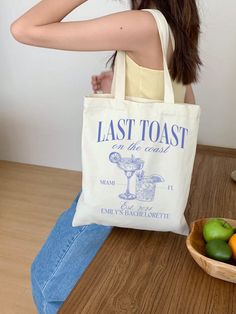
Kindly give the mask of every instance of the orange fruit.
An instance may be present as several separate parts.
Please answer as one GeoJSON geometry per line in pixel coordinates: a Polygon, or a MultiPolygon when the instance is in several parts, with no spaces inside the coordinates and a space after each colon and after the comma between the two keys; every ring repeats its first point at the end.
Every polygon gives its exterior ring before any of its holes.
{"type": "Polygon", "coordinates": [[[230,238],[228,242],[228,244],[232,250],[233,254],[232,256],[235,261],[236,259],[236,233],[234,234],[233,234],[230,238]]]}

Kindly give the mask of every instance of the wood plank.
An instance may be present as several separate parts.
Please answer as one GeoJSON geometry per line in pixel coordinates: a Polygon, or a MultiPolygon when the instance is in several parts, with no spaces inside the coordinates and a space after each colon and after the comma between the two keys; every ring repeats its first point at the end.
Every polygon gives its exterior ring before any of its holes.
{"type": "MultiPolygon", "coordinates": [[[[186,237],[168,232],[164,233],[151,231],[114,227],[110,235],[60,309],[59,314],[86,313],[165,313],[171,314],[208,313],[236,313],[236,285],[213,278],[206,274],[193,260],[187,250],[185,243],[186,237]]],[[[186,218],[189,223],[197,218],[216,216],[221,217],[236,218],[236,184],[230,177],[231,172],[236,169],[236,159],[234,155],[234,150],[225,150],[213,148],[209,151],[201,146],[197,151],[192,178],[189,198],[186,210],[186,218]]]]}
{"type": "Polygon", "coordinates": [[[236,148],[231,148],[223,147],[213,146],[198,144],[197,147],[197,152],[200,152],[208,154],[213,154],[218,156],[227,157],[235,158],[236,156],[236,148]]]}

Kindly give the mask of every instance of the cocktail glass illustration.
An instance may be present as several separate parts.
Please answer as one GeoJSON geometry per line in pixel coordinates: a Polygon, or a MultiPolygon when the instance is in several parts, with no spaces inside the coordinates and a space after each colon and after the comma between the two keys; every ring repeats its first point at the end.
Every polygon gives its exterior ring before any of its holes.
{"type": "Polygon", "coordinates": [[[130,180],[134,173],[138,170],[142,169],[144,164],[144,161],[139,158],[135,158],[132,154],[130,159],[130,157],[123,157],[122,159],[121,155],[117,152],[111,152],[109,156],[109,160],[114,163],[116,163],[119,168],[123,170],[125,175],[127,178],[127,184],[126,191],[123,193],[119,194],[119,197],[123,199],[129,200],[137,198],[136,197],[136,195],[131,193],[129,189],[130,187],[130,180]]]}
{"type": "Polygon", "coordinates": [[[156,183],[163,182],[164,182],[164,178],[162,176],[158,175],[144,176],[144,172],[142,171],[136,173],[136,195],[138,200],[143,201],[153,201],[154,197],[155,197],[156,183]]]}

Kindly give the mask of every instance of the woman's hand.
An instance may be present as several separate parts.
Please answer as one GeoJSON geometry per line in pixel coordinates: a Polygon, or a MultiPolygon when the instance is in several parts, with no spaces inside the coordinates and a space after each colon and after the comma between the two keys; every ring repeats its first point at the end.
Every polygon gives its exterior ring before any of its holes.
{"type": "Polygon", "coordinates": [[[104,71],[99,75],[92,75],[91,80],[91,82],[94,93],[97,93],[98,91],[102,91],[102,93],[109,93],[111,92],[111,88],[113,76],[113,71],[104,71]]]}

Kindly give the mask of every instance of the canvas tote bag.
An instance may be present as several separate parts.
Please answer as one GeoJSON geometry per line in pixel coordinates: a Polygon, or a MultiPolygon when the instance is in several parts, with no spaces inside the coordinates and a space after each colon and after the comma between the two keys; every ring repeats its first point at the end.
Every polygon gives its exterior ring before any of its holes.
{"type": "Polygon", "coordinates": [[[151,9],[143,9],[151,12],[155,18],[160,36],[163,54],[164,76],[164,101],[135,97],[125,97],[125,51],[118,51],[115,63],[111,94],[94,94],[84,97],[82,136],[82,191],[77,203],[72,223],[74,227],[93,223],[97,224],[145,230],[166,231],[187,235],[189,231],[184,215],[189,193],[197,142],[200,114],[200,109],[199,105],[174,102],[174,94],[171,80],[166,60],[169,37],[169,26],[164,16],[159,10],[151,9]]]}

